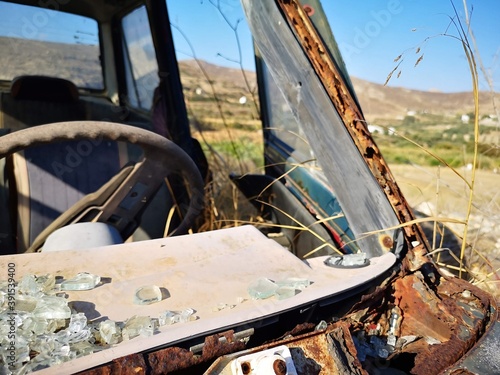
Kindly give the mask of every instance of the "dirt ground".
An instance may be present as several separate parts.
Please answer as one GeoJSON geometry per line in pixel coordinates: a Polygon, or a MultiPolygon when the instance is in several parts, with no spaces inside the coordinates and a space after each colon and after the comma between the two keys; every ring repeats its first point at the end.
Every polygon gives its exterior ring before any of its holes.
{"type": "MultiPolygon", "coordinates": [[[[467,241],[470,245],[465,254],[468,260],[468,266],[476,278],[475,282],[499,296],[500,274],[500,175],[489,171],[477,170],[475,176],[471,210],[467,234],[467,241]]],[[[427,215],[448,219],[465,221],[470,195],[470,190],[464,179],[471,183],[472,171],[465,169],[456,170],[463,178],[449,168],[425,167],[409,165],[392,165],[391,169],[411,206],[427,215]]],[[[464,224],[446,223],[459,237],[464,234],[464,224]]]]}

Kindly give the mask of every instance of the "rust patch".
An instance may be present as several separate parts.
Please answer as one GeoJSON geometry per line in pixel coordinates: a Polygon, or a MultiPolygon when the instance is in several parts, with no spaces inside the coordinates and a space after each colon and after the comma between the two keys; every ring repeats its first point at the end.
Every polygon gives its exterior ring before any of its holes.
{"type": "Polygon", "coordinates": [[[488,312],[490,307],[489,299],[487,294],[463,280],[441,278],[436,291],[432,290],[425,281],[422,273],[418,272],[397,280],[394,284],[395,289],[394,294],[396,302],[402,311],[401,335],[419,335],[421,339],[404,348],[404,352],[416,353],[414,366],[410,374],[421,375],[440,372],[458,360],[475,344],[483,332],[488,319],[484,319],[488,312]],[[437,340],[441,344],[432,344],[437,340]],[[474,300],[469,296],[474,295],[474,300]],[[469,292],[464,294],[464,290],[469,292]]]}
{"type": "Polygon", "coordinates": [[[410,374],[421,375],[441,372],[456,362],[476,344],[487,328],[487,324],[497,316],[490,316],[490,310],[497,314],[495,301],[490,299],[487,293],[465,281],[460,279],[442,277],[429,262],[421,270],[411,274],[402,273],[385,281],[386,287],[379,287],[373,292],[363,297],[354,307],[344,320],[351,320],[349,329],[353,332],[363,330],[368,334],[386,337],[391,324],[390,319],[391,312],[395,311],[399,317],[394,325],[393,334],[398,338],[408,336],[415,336],[416,340],[396,349],[388,359],[395,364],[399,361],[410,374]]]}
{"type": "Polygon", "coordinates": [[[135,375],[145,375],[147,371],[147,367],[144,358],[141,354],[134,354],[127,356],[123,357],[113,360],[112,363],[107,364],[94,369],[87,370],[78,374],[95,375],[108,375],[112,374],[135,375]]]}
{"type": "Polygon", "coordinates": [[[331,345],[332,347],[331,354],[340,373],[345,373],[361,375],[369,374],[363,369],[357,355],[357,351],[353,340],[349,330],[349,325],[344,322],[339,322],[334,325],[335,327],[330,334],[331,345]]]}
{"type": "Polygon", "coordinates": [[[242,364],[241,362],[241,367],[243,374],[243,375],[247,375],[251,373],[252,370],[251,365],[249,362],[243,362],[242,364]]]}
{"type": "Polygon", "coordinates": [[[454,324],[455,319],[452,315],[448,315],[448,311],[444,310],[442,303],[436,296],[433,291],[429,289],[426,283],[414,274],[401,279],[396,280],[394,284],[394,296],[397,304],[403,313],[403,318],[401,326],[401,336],[414,335],[416,331],[422,336],[427,337],[431,337],[441,342],[447,341],[451,338],[450,326],[454,324]]]}
{"type": "Polygon", "coordinates": [[[205,346],[204,344],[201,360],[203,362],[214,358],[223,355],[237,351],[241,351],[245,348],[245,344],[243,342],[234,340],[234,331],[230,330],[222,333],[218,335],[214,335],[210,336],[205,339],[205,346]],[[219,340],[222,336],[226,340],[219,340]]]}
{"type": "Polygon", "coordinates": [[[315,325],[314,323],[303,323],[295,326],[291,331],[287,331],[281,338],[282,339],[286,338],[290,336],[295,336],[310,332],[314,329],[315,325]]]}
{"type": "Polygon", "coordinates": [[[188,368],[192,366],[212,360],[220,356],[245,349],[245,345],[242,341],[234,340],[234,331],[230,330],[222,333],[206,337],[204,343],[201,356],[197,355],[188,350],[182,348],[174,347],[159,350],[147,355],[147,359],[150,365],[152,373],[168,373],[174,371],[188,368]]]}
{"type": "Polygon", "coordinates": [[[174,371],[186,368],[195,364],[199,361],[195,358],[193,353],[185,349],[176,347],[172,347],[153,352],[147,355],[147,358],[153,373],[164,374],[174,371]]]}

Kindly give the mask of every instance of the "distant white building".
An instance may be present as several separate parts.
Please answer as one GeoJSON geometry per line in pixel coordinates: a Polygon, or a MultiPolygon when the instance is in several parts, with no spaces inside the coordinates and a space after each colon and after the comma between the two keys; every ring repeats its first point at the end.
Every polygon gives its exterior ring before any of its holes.
{"type": "Polygon", "coordinates": [[[382,134],[384,134],[384,128],[381,127],[376,125],[369,124],[368,127],[369,132],[373,134],[377,133],[382,134]]]}

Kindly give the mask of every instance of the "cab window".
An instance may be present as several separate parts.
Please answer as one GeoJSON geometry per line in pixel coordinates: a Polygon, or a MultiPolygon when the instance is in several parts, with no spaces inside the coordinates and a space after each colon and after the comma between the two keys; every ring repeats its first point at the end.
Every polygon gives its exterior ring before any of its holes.
{"type": "Polygon", "coordinates": [[[97,22],[89,18],[66,13],[46,8],[28,6],[0,1],[0,66],[0,80],[10,81],[14,78],[21,75],[42,75],[63,78],[71,81],[81,88],[99,90],[104,88],[102,68],[100,58],[99,31],[97,22]]]}
{"type": "Polygon", "coordinates": [[[131,106],[140,109],[148,110],[152,108],[154,90],[159,85],[158,66],[153,41],[146,8],[143,6],[133,11],[124,17],[122,21],[123,37],[123,44],[125,60],[126,86],[127,90],[128,102],[131,106]]]}

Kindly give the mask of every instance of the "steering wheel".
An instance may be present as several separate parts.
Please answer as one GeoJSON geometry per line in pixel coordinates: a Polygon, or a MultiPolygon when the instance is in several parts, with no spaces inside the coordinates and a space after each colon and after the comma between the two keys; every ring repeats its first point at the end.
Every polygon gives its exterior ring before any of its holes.
{"type": "Polygon", "coordinates": [[[186,233],[202,209],[204,202],[204,183],[197,166],[184,150],[171,141],[155,133],[133,126],[109,122],[93,121],[76,121],[55,123],[27,128],[0,137],[0,159],[30,147],[65,141],[90,140],[105,140],[121,141],[137,145],[144,151],[143,159],[134,165],[125,167],[97,191],[84,197],[60,216],[37,237],[27,252],[37,251],[43,244],[48,235],[60,227],[80,221],[97,221],[107,223],[117,228],[124,239],[128,238],[138,226],[138,217],[171,172],[184,176],[191,194],[189,206],[183,219],[173,233],[178,234],[186,233]]]}

